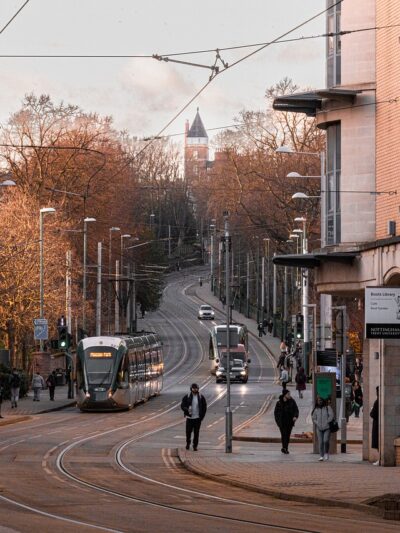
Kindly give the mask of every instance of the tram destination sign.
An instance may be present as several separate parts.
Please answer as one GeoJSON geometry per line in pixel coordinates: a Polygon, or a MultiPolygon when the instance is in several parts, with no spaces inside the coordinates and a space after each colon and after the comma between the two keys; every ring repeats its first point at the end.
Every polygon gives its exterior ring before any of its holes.
{"type": "Polygon", "coordinates": [[[365,290],[365,326],[366,338],[379,339],[400,339],[400,287],[367,287],[365,290]]]}

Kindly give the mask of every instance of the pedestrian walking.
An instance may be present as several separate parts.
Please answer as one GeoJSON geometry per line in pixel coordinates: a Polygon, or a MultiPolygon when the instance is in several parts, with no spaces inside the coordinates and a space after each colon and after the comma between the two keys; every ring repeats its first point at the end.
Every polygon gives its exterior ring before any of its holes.
{"type": "Polygon", "coordinates": [[[10,376],[10,382],[11,404],[11,408],[17,408],[17,403],[19,399],[21,380],[20,376],[16,368],[12,368],[12,373],[10,376]]]}
{"type": "Polygon", "coordinates": [[[281,441],[282,445],[281,452],[285,454],[289,454],[288,448],[290,439],[291,432],[299,415],[298,407],[294,399],[291,398],[290,391],[284,389],[279,397],[279,399],[275,407],[274,414],[275,420],[281,434],[281,441]]]}
{"type": "Polygon", "coordinates": [[[263,325],[261,321],[257,326],[258,334],[259,337],[262,337],[263,333],[263,325]]]}
{"type": "Polygon", "coordinates": [[[316,404],[312,412],[312,419],[317,431],[320,456],[319,461],[329,460],[329,452],[330,426],[330,422],[334,420],[334,414],[331,406],[325,400],[318,396],[317,398],[316,404]]]}
{"type": "Polygon", "coordinates": [[[359,418],[360,409],[363,405],[363,392],[360,383],[357,381],[355,381],[351,392],[352,410],[352,412],[354,412],[356,418],[359,418]]]}
{"type": "Polygon", "coordinates": [[[286,357],[287,353],[287,346],[284,340],[282,340],[280,344],[280,348],[281,356],[283,353],[286,357]]]}
{"type": "Polygon", "coordinates": [[[271,319],[270,318],[267,324],[267,330],[269,334],[272,334],[273,328],[273,323],[271,319]]]}
{"type": "Polygon", "coordinates": [[[1,413],[1,410],[2,406],[3,396],[4,390],[1,384],[0,385],[0,418],[4,418],[3,417],[1,413]]]}
{"type": "Polygon", "coordinates": [[[296,385],[296,389],[298,392],[299,398],[302,399],[303,397],[303,391],[306,390],[306,384],[307,378],[303,367],[300,367],[300,368],[296,374],[295,379],[296,385]]]}
{"type": "Polygon", "coordinates": [[[31,385],[34,393],[34,396],[33,401],[40,401],[40,392],[45,386],[44,380],[43,378],[38,371],[34,373],[31,385]]]}
{"type": "Polygon", "coordinates": [[[363,364],[361,359],[357,358],[356,357],[355,366],[355,376],[357,380],[357,381],[361,382],[361,378],[363,369],[363,364]]]}
{"type": "MultiPolygon", "coordinates": [[[[377,386],[376,391],[377,397],[374,403],[371,411],[370,416],[373,420],[372,426],[371,441],[371,447],[379,451],[379,386],[377,386]]],[[[374,467],[379,465],[379,459],[373,463],[374,467]]]]}
{"type": "Polygon", "coordinates": [[[281,375],[280,378],[282,387],[285,391],[288,382],[289,380],[289,375],[288,371],[284,366],[281,371],[281,375]]]}
{"type": "Polygon", "coordinates": [[[285,353],[281,353],[277,364],[277,368],[281,371],[285,364],[286,355],[285,353]]]}
{"type": "Polygon", "coordinates": [[[56,375],[55,371],[52,371],[52,372],[48,377],[46,381],[46,385],[48,386],[49,390],[49,399],[52,401],[54,401],[54,396],[56,384],[56,375]]]}
{"type": "Polygon", "coordinates": [[[186,420],[186,449],[189,450],[191,442],[191,436],[193,431],[193,450],[197,452],[199,439],[199,434],[201,423],[205,416],[207,409],[207,403],[205,397],[199,392],[199,388],[197,384],[193,383],[190,388],[190,392],[182,398],[181,407],[184,413],[186,420]]]}

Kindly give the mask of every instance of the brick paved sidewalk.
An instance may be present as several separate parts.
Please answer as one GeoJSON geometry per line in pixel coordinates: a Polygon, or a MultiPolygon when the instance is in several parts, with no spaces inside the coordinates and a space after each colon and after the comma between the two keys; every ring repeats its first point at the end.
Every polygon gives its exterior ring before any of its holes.
{"type": "Polygon", "coordinates": [[[302,444],[290,445],[290,455],[282,455],[279,444],[258,444],[233,442],[233,454],[226,454],[223,448],[199,448],[198,452],[178,449],[178,457],[185,468],[197,474],[220,482],[245,488],[283,499],[326,505],[333,505],[353,508],[379,514],[383,513],[376,508],[366,504],[367,500],[386,494],[399,492],[399,469],[395,467],[377,467],[361,460],[361,446],[349,446],[347,454],[332,455],[329,461],[318,463],[318,455],[310,453],[310,445],[302,444]]]}
{"type": "Polygon", "coordinates": [[[41,398],[40,402],[33,402],[33,392],[29,390],[28,396],[19,400],[17,408],[11,408],[11,404],[9,400],[3,401],[1,412],[3,417],[0,421],[0,425],[7,425],[12,422],[16,422],[24,420],[28,416],[59,410],[76,404],[76,401],[72,399],[68,399],[68,386],[58,386],[55,390],[55,400],[50,402],[48,389],[41,391],[41,398]]]}

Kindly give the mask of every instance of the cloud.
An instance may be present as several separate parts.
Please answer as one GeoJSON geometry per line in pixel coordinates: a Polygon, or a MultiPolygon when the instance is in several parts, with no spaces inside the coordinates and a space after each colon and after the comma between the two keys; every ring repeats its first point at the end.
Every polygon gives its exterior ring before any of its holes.
{"type": "Polygon", "coordinates": [[[316,46],[314,41],[308,41],[306,42],[295,42],[285,45],[277,45],[278,52],[275,57],[275,60],[280,63],[282,62],[288,64],[298,64],[299,62],[306,63],[312,63],[321,58],[321,45],[316,46]]]}

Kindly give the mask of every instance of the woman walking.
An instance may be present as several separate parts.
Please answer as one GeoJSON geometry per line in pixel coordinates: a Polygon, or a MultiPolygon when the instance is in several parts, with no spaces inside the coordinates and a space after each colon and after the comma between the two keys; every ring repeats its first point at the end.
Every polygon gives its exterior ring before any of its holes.
{"type": "Polygon", "coordinates": [[[289,454],[288,447],[292,429],[299,415],[299,411],[295,400],[291,398],[290,391],[284,389],[275,407],[274,413],[275,421],[279,428],[281,435],[281,439],[282,445],[281,452],[285,454],[289,454]]]}
{"type": "Polygon", "coordinates": [[[296,390],[298,391],[299,398],[302,399],[303,397],[303,391],[306,390],[306,384],[307,378],[303,367],[300,367],[295,377],[296,386],[296,390]]]}
{"type": "Polygon", "coordinates": [[[363,403],[363,392],[360,383],[357,381],[355,381],[353,386],[351,395],[352,407],[356,418],[359,418],[360,408],[362,407],[363,403]]]}
{"type": "Polygon", "coordinates": [[[318,438],[320,456],[319,461],[329,460],[329,450],[330,428],[329,423],[334,420],[334,414],[332,408],[325,400],[318,396],[316,404],[312,412],[312,419],[316,427],[318,438]]]}

